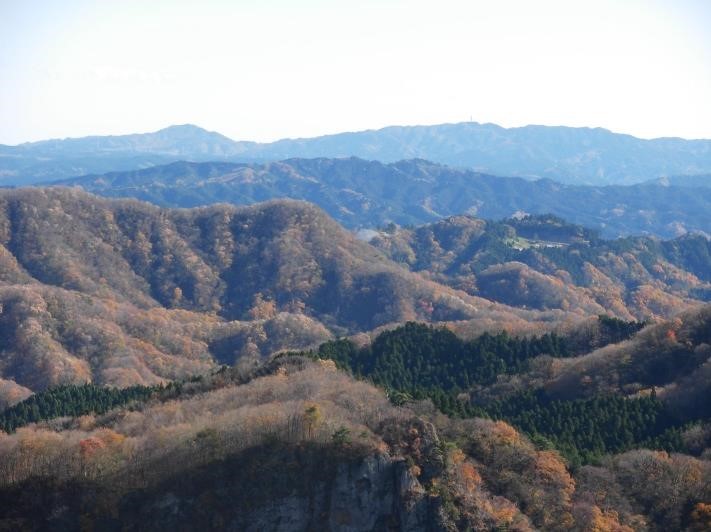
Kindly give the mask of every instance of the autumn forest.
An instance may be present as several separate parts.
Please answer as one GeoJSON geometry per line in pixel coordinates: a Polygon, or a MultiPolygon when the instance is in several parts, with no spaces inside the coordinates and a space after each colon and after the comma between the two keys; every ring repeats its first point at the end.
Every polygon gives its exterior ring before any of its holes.
{"type": "Polygon", "coordinates": [[[711,249],[705,236],[689,235],[668,241],[643,236],[610,239],[554,216],[515,217],[493,222],[461,215],[418,227],[384,226],[364,238],[345,229],[318,208],[305,202],[282,200],[247,206],[215,205],[191,209],[164,209],[132,199],[103,199],[77,189],[56,187],[0,191],[0,529],[163,529],[188,524],[189,529],[298,530],[706,530],[711,522],[711,305],[703,304],[711,290],[711,249]]]}

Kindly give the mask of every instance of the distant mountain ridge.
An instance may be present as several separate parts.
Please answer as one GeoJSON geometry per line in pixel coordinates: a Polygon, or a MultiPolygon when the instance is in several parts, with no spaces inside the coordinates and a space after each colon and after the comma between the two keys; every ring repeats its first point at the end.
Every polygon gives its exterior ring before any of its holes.
{"type": "Polygon", "coordinates": [[[548,178],[567,183],[584,184],[630,184],[670,174],[696,174],[705,172],[704,168],[711,168],[711,140],[688,140],[676,138],[662,138],[646,140],[600,128],[580,128],[532,125],[515,128],[506,128],[490,123],[465,122],[427,126],[390,126],[382,129],[323,136],[312,139],[287,139],[264,145],[258,145],[248,153],[266,159],[279,159],[291,157],[339,157],[354,156],[388,162],[412,158],[420,158],[497,175],[548,178]]]}
{"type": "Polygon", "coordinates": [[[220,202],[247,204],[283,197],[308,201],[319,206],[348,228],[373,228],[393,222],[399,225],[418,225],[465,213],[488,219],[504,219],[519,211],[535,214],[553,213],[569,221],[600,230],[607,238],[635,234],[649,234],[669,238],[686,232],[701,231],[711,235],[711,195],[708,190],[652,184],[600,187],[565,185],[549,180],[530,181],[520,178],[504,178],[450,167],[422,160],[407,160],[386,164],[354,158],[342,159],[293,159],[266,164],[221,162],[201,163],[180,162],[133,171],[93,175],[55,182],[64,185],[78,185],[91,192],[108,197],[133,197],[167,207],[191,207],[220,202]]]}
{"type": "Polygon", "coordinates": [[[15,146],[0,146],[0,183],[11,185],[32,184],[91,173],[101,173],[114,170],[132,170],[170,163],[176,160],[188,160],[201,161],[222,160],[237,156],[253,143],[238,143],[218,133],[207,131],[196,126],[187,124],[169,127],[152,133],[112,136],[92,136],[80,138],[56,139],[22,144],[15,146]]]}
{"type": "Polygon", "coordinates": [[[577,184],[629,184],[647,181],[670,175],[693,175],[711,172],[711,140],[690,140],[675,138],[642,139],[597,128],[578,128],[533,125],[509,129],[493,124],[464,123],[423,126],[392,126],[377,130],[342,133],[311,138],[284,139],[269,143],[234,141],[222,135],[191,125],[172,126],[153,133],[44,141],[11,146],[0,146],[0,176],[5,184],[12,185],[36,183],[91,173],[103,173],[113,170],[133,170],[183,159],[196,162],[220,160],[241,161],[272,161],[290,158],[330,158],[355,157],[391,162],[405,159],[420,158],[497,175],[511,175],[532,178],[549,178],[561,182],[577,184]]]}
{"type": "Polygon", "coordinates": [[[646,182],[645,184],[667,186],[678,186],[696,188],[711,188],[711,173],[709,174],[686,175],[662,177],[657,179],[646,182]]]}
{"type": "Polygon", "coordinates": [[[235,149],[236,142],[216,132],[208,131],[190,124],[171,126],[152,133],[102,136],[93,136],[78,138],[56,139],[21,144],[16,147],[28,151],[37,151],[48,155],[54,153],[84,153],[133,151],[182,157],[187,157],[199,155],[214,156],[230,156],[240,152],[235,149]]]}

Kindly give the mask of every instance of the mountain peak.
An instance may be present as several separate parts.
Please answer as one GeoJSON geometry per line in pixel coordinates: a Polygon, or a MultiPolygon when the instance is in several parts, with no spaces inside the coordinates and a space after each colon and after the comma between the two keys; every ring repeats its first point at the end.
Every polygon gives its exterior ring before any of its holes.
{"type": "Polygon", "coordinates": [[[154,132],[135,136],[149,137],[153,136],[160,137],[166,137],[180,139],[199,139],[203,138],[212,141],[217,141],[225,143],[235,143],[231,139],[219,133],[207,130],[195,124],[184,124],[172,125],[154,132]]]}
{"type": "Polygon", "coordinates": [[[161,129],[161,131],[174,130],[196,130],[203,131],[207,132],[207,130],[201,127],[194,124],[188,123],[183,124],[174,124],[161,129]]]}
{"type": "Polygon", "coordinates": [[[194,124],[187,123],[185,124],[177,124],[168,126],[157,131],[154,133],[187,133],[214,134],[219,135],[219,133],[213,132],[205,129],[201,127],[194,124]]]}

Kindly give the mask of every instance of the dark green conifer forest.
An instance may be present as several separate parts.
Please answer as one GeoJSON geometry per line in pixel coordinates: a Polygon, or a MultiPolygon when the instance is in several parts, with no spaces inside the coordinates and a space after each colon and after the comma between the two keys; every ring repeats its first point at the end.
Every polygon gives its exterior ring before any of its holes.
{"type": "MultiPolygon", "coordinates": [[[[410,322],[401,327],[379,334],[370,346],[359,348],[346,338],[327,342],[314,351],[299,353],[311,357],[333,360],[338,367],[388,390],[392,401],[398,405],[414,400],[430,399],[442,413],[455,417],[485,417],[504,420],[526,433],[541,446],[555,448],[562,452],[572,465],[597,462],[603,455],[622,452],[635,448],[648,448],[680,452],[687,451],[681,438],[682,431],[703,416],[701,408],[694,419],[677,415],[652,392],[647,396],[629,397],[606,394],[584,399],[559,400],[549,396],[543,388],[527,390],[480,404],[470,400],[465,391],[477,385],[484,386],[493,384],[500,375],[523,373],[532,359],[541,355],[562,358],[574,355],[568,347],[565,338],[552,332],[528,338],[512,336],[504,332],[493,334],[486,333],[470,341],[463,340],[447,329],[410,322]]],[[[599,320],[607,338],[616,342],[631,337],[644,325],[600,315],[599,320]]]]}

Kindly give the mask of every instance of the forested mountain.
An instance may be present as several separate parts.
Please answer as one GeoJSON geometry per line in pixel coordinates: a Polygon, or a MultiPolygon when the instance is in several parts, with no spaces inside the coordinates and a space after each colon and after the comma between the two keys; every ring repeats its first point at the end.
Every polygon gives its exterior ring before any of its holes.
{"type": "Polygon", "coordinates": [[[187,210],[166,210],[132,200],[104,200],[77,190],[55,188],[6,191],[0,194],[1,279],[2,396],[8,404],[53,384],[90,381],[116,385],[151,384],[203,371],[217,363],[252,362],[279,349],[304,347],[327,339],[333,334],[349,334],[403,321],[459,322],[458,331],[469,336],[486,330],[545,331],[559,323],[605,313],[628,319],[666,318],[697,303],[709,294],[708,240],[690,236],[668,242],[640,238],[615,241],[600,240],[595,233],[553,218],[527,218],[494,223],[462,216],[414,230],[393,228],[372,241],[380,250],[356,238],[315,207],[300,202],[280,201],[240,208],[223,205],[187,210]]]}
{"type": "Polygon", "coordinates": [[[590,187],[563,185],[550,180],[529,181],[519,178],[504,178],[449,167],[421,160],[408,160],[390,164],[353,158],[343,159],[293,159],[269,164],[199,163],[182,162],[130,172],[115,172],[60,181],[63,185],[78,185],[91,192],[109,197],[133,197],[168,207],[190,207],[221,202],[247,204],[283,197],[306,200],[319,206],[348,228],[372,228],[393,223],[401,225],[430,223],[444,217],[467,213],[490,219],[507,218],[520,211],[535,214],[553,213],[571,222],[600,230],[607,237],[645,233],[669,238],[686,232],[701,231],[711,234],[711,195],[708,190],[652,184],[608,187],[590,187]]]}
{"type": "Polygon", "coordinates": [[[613,393],[636,394],[653,387],[657,388],[657,396],[673,403],[680,412],[705,412],[708,416],[708,407],[711,401],[711,306],[707,305],[680,313],[672,319],[647,327],[628,341],[603,347],[583,356],[566,359],[548,375],[547,390],[555,396],[564,398],[589,396],[601,393],[613,393]]]}
{"type": "MultiPolygon", "coordinates": [[[[67,530],[83,528],[159,530],[167,527],[196,529],[295,530],[318,528],[369,530],[601,530],[630,531],[703,530],[709,516],[708,426],[698,425],[678,432],[680,446],[691,446],[686,454],[654,450],[631,449],[598,459],[597,464],[571,466],[542,434],[530,439],[502,420],[448,418],[421,401],[392,405],[397,396],[338,371],[332,361],[283,356],[247,373],[226,368],[169,390],[157,391],[149,398],[100,414],[55,419],[0,434],[0,526],[15,529],[49,528],[67,530]]],[[[640,430],[639,419],[648,422],[660,413],[655,398],[617,403],[611,398],[591,405],[584,412],[620,422],[627,429],[640,430]]],[[[423,349],[441,350],[447,342],[446,333],[411,325],[376,339],[372,352],[394,352],[410,338],[423,349]]],[[[79,389],[64,395],[70,402],[92,394],[79,389]]],[[[487,352],[511,342],[489,339],[487,352]]],[[[454,362],[460,354],[449,352],[454,362]]]]}
{"type": "Polygon", "coordinates": [[[0,147],[0,173],[5,184],[23,184],[54,180],[93,172],[102,173],[112,170],[131,170],[180,159],[199,161],[228,159],[273,161],[289,158],[348,157],[352,156],[389,162],[405,159],[420,158],[497,175],[547,178],[566,183],[603,185],[637,183],[671,175],[692,175],[711,172],[711,141],[668,138],[645,140],[599,128],[550,127],[533,125],[508,129],[496,125],[469,122],[426,126],[394,126],[377,130],[343,133],[303,139],[285,139],[270,143],[238,142],[191,125],[174,126],[152,133],[132,135],[55,140],[0,147]]]}
{"type": "Polygon", "coordinates": [[[213,0],[81,2],[0,0],[0,532],[711,532],[711,99],[711,0],[633,2],[497,1],[274,2],[213,0]],[[526,124],[529,119],[549,124],[610,125],[639,135],[679,133],[687,137],[640,138],[600,128],[526,124]],[[473,122],[476,114],[515,126],[473,122]]]}
{"type": "Polygon", "coordinates": [[[511,305],[539,309],[577,310],[594,314],[612,313],[626,319],[646,319],[671,316],[699,300],[708,301],[711,297],[711,241],[704,235],[686,235],[669,241],[646,237],[630,237],[611,240],[601,239],[597,232],[567,222],[551,215],[512,218],[497,223],[467,216],[457,216],[412,229],[393,226],[376,234],[370,241],[394,260],[405,264],[414,271],[426,273],[432,279],[470,293],[511,305]]]}
{"type": "Polygon", "coordinates": [[[448,289],[408,271],[365,242],[360,241],[313,205],[289,200],[269,202],[249,207],[219,205],[196,209],[162,209],[132,200],[119,201],[102,199],[77,190],[53,188],[7,191],[0,194],[0,227],[7,265],[3,272],[5,282],[38,282],[101,297],[106,296],[144,308],[163,307],[213,313],[230,320],[266,317],[280,311],[304,312],[345,330],[362,330],[411,317],[428,317],[444,321],[466,318],[484,308],[505,312],[515,310],[448,289]]]}
{"type": "Polygon", "coordinates": [[[415,229],[392,226],[380,231],[372,245],[357,238],[315,206],[286,199],[241,208],[223,204],[191,209],[167,209],[130,199],[103,199],[77,189],[53,187],[0,191],[0,529],[188,529],[285,530],[321,528],[367,530],[701,530],[709,523],[711,428],[708,414],[711,306],[698,306],[654,325],[597,315],[608,312],[624,318],[650,312],[657,318],[691,306],[708,290],[708,239],[694,235],[667,242],[648,238],[602,240],[596,233],[551,216],[514,218],[492,223],[462,215],[415,229]],[[483,294],[530,308],[525,309],[490,301],[483,294]],[[506,278],[511,267],[522,272],[514,282],[506,278]],[[435,326],[411,321],[445,322],[435,326]]]}
{"type": "Polygon", "coordinates": [[[595,351],[576,356],[576,350],[583,345],[576,337],[580,332],[548,333],[540,336],[518,337],[502,332],[495,335],[487,333],[470,340],[461,340],[451,330],[412,323],[377,336],[370,345],[359,346],[347,339],[332,341],[302,355],[334,361],[339,367],[388,389],[396,404],[428,397],[442,412],[457,416],[487,416],[512,422],[537,440],[541,435],[550,441],[574,463],[599,460],[602,455],[641,446],[676,451],[688,450],[681,433],[692,425],[705,424],[711,417],[707,407],[711,398],[709,331],[711,323],[711,305],[679,315],[673,322],[666,322],[640,330],[641,324],[600,317],[598,323],[591,323],[589,336],[609,344],[595,351]]]}
{"type": "Polygon", "coordinates": [[[215,364],[254,361],[279,349],[304,347],[326,340],[333,334],[352,334],[403,321],[456,322],[459,333],[471,336],[486,330],[545,331],[564,321],[576,321],[591,315],[609,314],[626,319],[666,318],[709,297],[708,241],[703,237],[687,237],[666,243],[650,239],[600,240],[595,233],[554,218],[527,218],[494,223],[463,216],[414,230],[393,228],[373,241],[377,248],[357,239],[314,206],[294,201],[278,201],[247,207],[217,205],[206,208],[166,210],[133,200],[104,200],[78,190],[51,188],[5,191],[0,194],[0,305],[2,396],[9,403],[53,384],[92,381],[114,385],[151,384],[207,370],[215,364]]]}
{"type": "Polygon", "coordinates": [[[133,200],[106,200],[78,190],[54,188],[3,191],[0,196],[0,377],[2,401],[12,403],[29,392],[62,383],[94,382],[122,386],[157,383],[208,370],[217,363],[252,362],[279,349],[306,347],[338,334],[366,331],[382,325],[416,319],[428,321],[468,320],[474,331],[496,326],[522,330],[545,327],[574,314],[557,311],[543,312],[511,308],[446,287],[404,269],[371,246],[359,240],[314,206],[295,201],[279,201],[241,208],[223,205],[191,210],[165,210],[133,200]]]}

